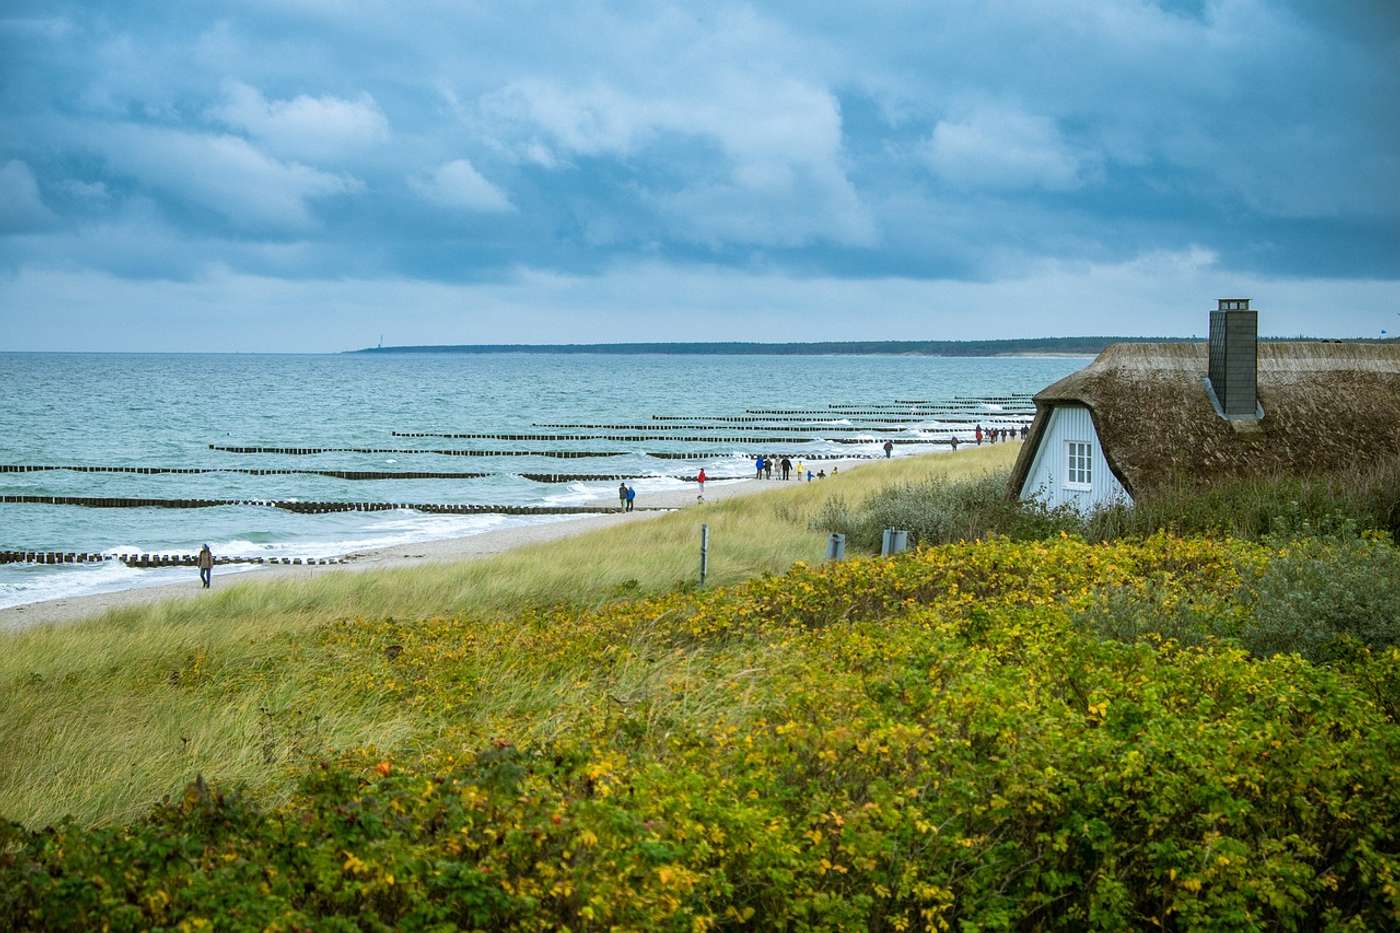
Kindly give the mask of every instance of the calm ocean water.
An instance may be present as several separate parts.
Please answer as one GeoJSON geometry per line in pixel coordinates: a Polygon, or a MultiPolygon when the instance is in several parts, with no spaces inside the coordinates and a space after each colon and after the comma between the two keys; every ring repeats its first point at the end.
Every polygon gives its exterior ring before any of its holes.
{"type": "MultiPolygon", "coordinates": [[[[539,484],[514,475],[523,472],[692,474],[703,465],[711,475],[743,475],[750,467],[738,454],[781,446],[659,441],[631,444],[608,441],[540,442],[394,438],[391,431],[551,433],[531,422],[644,423],[654,415],[742,415],[745,408],[821,408],[831,404],[1033,392],[1084,364],[1079,358],[1004,358],[526,355],[242,355],[0,354],[0,463],[484,472],[499,474],[479,479],[361,481],[312,476],[144,475],[55,472],[0,474],[2,494],[178,498],[238,498],[513,504],[582,504],[615,482],[539,484]],[[209,450],[208,444],[256,446],[402,447],[489,450],[583,449],[629,451],[620,457],[573,459],[398,454],[242,455],[209,450]],[[713,451],[706,461],[663,460],[644,456],[643,450],[713,451]]],[[[307,515],[254,507],[199,509],[93,509],[65,506],[0,504],[0,550],[191,553],[208,541],[220,555],[329,557],[360,549],[463,536],[548,517],[440,516],[401,511],[307,515]]],[[[135,569],[110,561],[93,565],[0,565],[0,607],[190,578],[188,569],[135,569]]],[[[810,443],[783,445],[802,452],[877,453],[883,435],[861,446],[810,443]]],[[[639,498],[682,483],[664,478],[636,482],[639,498]]]]}

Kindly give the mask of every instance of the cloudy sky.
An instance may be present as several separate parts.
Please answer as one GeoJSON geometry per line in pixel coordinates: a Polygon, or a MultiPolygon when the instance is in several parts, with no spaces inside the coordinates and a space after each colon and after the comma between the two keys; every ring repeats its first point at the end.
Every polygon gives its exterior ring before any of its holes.
{"type": "Polygon", "coordinates": [[[371,344],[716,339],[784,340],[1200,333],[1217,295],[1254,296],[1265,333],[1370,336],[1400,328],[1400,8],[1391,0],[1034,0],[826,3],[539,3],[282,0],[91,3],[6,1],[0,22],[0,350],[335,350],[371,344]]]}

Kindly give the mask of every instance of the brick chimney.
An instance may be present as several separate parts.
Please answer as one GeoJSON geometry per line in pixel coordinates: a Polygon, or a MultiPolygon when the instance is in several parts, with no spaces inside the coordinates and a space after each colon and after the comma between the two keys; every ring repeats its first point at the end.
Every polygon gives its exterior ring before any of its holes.
{"type": "Polygon", "coordinates": [[[1257,311],[1250,308],[1250,298],[1223,298],[1218,300],[1218,308],[1210,313],[1208,381],[1222,414],[1227,418],[1254,418],[1257,413],[1257,311]]]}

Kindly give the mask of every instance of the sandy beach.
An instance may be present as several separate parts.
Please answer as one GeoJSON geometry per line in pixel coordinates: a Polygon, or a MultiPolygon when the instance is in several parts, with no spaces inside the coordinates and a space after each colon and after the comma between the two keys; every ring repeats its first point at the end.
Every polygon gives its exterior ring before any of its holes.
{"type": "MultiPolygon", "coordinates": [[[[467,560],[496,554],[515,548],[559,539],[618,524],[644,521],[669,513],[665,511],[636,511],[628,513],[599,514],[485,532],[465,537],[398,545],[393,547],[348,552],[345,564],[322,566],[275,565],[215,575],[213,593],[221,587],[281,578],[308,578],[327,573],[359,572],[425,563],[467,560]]],[[[205,595],[192,568],[189,583],[139,587],[131,589],[37,602],[0,610],[0,632],[19,630],[37,625],[75,621],[95,617],[112,610],[176,599],[197,599],[205,595]]],[[[778,480],[733,480],[707,483],[704,502],[710,503],[792,487],[795,483],[778,480]]],[[[670,510],[696,506],[698,490],[693,487],[638,498],[638,507],[670,510]]],[[[834,466],[844,471],[886,462],[881,460],[822,461],[821,468],[829,473],[834,466]]],[[[617,499],[611,487],[588,505],[612,505],[617,499]]]]}

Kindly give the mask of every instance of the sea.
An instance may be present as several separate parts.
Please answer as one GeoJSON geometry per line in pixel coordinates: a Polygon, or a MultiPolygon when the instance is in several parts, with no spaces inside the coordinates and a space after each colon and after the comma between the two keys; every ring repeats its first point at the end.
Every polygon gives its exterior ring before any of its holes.
{"type": "MultiPolygon", "coordinates": [[[[588,505],[616,490],[617,480],[538,482],[521,473],[633,475],[640,505],[656,491],[678,489],[702,467],[712,477],[748,476],[756,454],[877,456],[886,437],[921,441],[896,447],[896,455],[945,450],[949,431],[970,440],[975,425],[901,407],[902,401],[955,401],[989,425],[1024,420],[1024,405],[997,399],[1032,393],[1087,363],[1084,357],[990,357],[562,354],[506,353],[354,353],[321,355],[0,353],[0,465],[198,468],[214,472],[156,475],[55,470],[0,474],[0,495],[170,499],[291,500],[549,506],[588,505]],[[230,469],[485,473],[480,478],[363,480],[304,474],[248,475],[230,469]],[[395,436],[395,432],[571,435],[569,440],[463,439],[395,436]],[[413,452],[237,453],[215,447],[354,448],[413,452]],[[772,436],[779,427],[791,443],[725,441],[735,435],[772,436]],[[606,457],[559,459],[540,455],[561,450],[610,452],[606,457]],[[640,441],[584,439],[582,435],[670,434],[640,441]],[[559,424],[653,426],[643,430],[547,427],[559,424]],[[888,416],[894,421],[867,421],[833,405],[888,416]],[[822,441],[820,437],[858,437],[857,445],[822,441]],[[697,459],[656,458],[663,452],[693,453],[697,459]],[[706,434],[705,442],[670,439],[706,434]]],[[[223,557],[319,559],[567,518],[553,515],[435,514],[403,509],[306,514],[250,504],[191,509],[0,503],[0,551],[192,555],[204,542],[223,557]]],[[[0,563],[0,608],[190,579],[191,568],[133,567],[111,560],[66,564],[0,563]]],[[[259,564],[234,564],[219,571],[257,573],[259,564]]]]}

